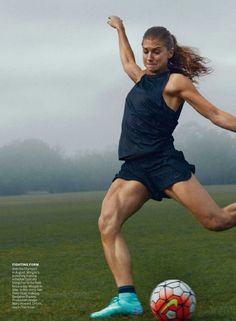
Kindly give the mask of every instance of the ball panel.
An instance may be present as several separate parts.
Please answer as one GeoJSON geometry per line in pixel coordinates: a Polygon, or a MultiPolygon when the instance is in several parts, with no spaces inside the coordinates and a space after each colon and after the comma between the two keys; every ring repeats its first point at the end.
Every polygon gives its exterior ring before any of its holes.
{"type": "Polygon", "coordinates": [[[178,296],[182,296],[183,294],[183,289],[182,291],[181,287],[177,287],[173,289],[173,294],[178,296]]]}
{"type": "Polygon", "coordinates": [[[150,300],[155,302],[156,301],[160,298],[159,292],[156,292],[156,291],[151,294],[151,299],[150,300]]]}
{"type": "Polygon", "coordinates": [[[167,283],[167,286],[173,289],[176,288],[180,287],[179,286],[179,281],[178,280],[174,281],[175,280],[172,281],[167,283]]]}
{"type": "Polygon", "coordinates": [[[170,320],[176,319],[176,315],[177,317],[176,312],[177,311],[170,310],[168,311],[167,311],[166,315],[169,321],[170,320]]]}

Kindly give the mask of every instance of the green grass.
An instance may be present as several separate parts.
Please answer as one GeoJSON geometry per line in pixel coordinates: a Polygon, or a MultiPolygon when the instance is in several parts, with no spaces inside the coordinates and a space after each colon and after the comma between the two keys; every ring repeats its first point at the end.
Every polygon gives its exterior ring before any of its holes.
{"type": "MultiPolygon", "coordinates": [[[[0,241],[0,321],[87,321],[90,313],[105,306],[116,292],[115,285],[104,260],[97,224],[103,192],[78,193],[47,195],[36,195],[16,197],[0,197],[0,222],[1,226],[0,241]],[[41,297],[42,306],[33,310],[11,310],[11,266],[12,262],[39,262],[40,279],[43,286],[41,297]]],[[[149,308],[149,300],[150,294],[155,285],[164,280],[175,278],[181,279],[189,284],[195,292],[197,297],[197,309],[192,321],[236,321],[236,229],[218,233],[207,231],[198,224],[185,209],[172,200],[157,202],[151,200],[145,204],[143,208],[124,225],[124,234],[129,246],[133,259],[134,273],[137,291],[145,309],[145,313],[138,320],[147,321],[154,320],[149,308]]],[[[236,185],[209,187],[209,191],[220,205],[224,206],[235,201],[236,185]]],[[[119,317],[121,321],[137,318],[119,317]]]]}

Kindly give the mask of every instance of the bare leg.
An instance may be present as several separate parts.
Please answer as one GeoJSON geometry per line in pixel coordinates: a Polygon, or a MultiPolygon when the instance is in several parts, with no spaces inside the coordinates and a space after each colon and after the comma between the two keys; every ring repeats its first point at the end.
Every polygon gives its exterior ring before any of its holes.
{"type": "Polygon", "coordinates": [[[103,201],[102,205],[101,214],[99,220],[99,227],[101,234],[101,238],[104,250],[105,257],[109,267],[114,277],[117,286],[128,285],[126,284],[133,285],[132,268],[130,254],[121,232],[121,228],[124,222],[138,210],[149,198],[149,193],[144,185],[137,181],[129,181],[118,178],[111,185],[103,201]]]}
{"type": "Polygon", "coordinates": [[[198,181],[193,174],[190,179],[186,181],[180,182],[174,184],[170,187],[165,190],[166,194],[168,195],[183,205],[190,210],[194,217],[205,227],[210,230],[216,231],[220,231],[228,229],[236,226],[236,203],[231,204],[221,209],[215,202],[204,188],[198,181]]]}

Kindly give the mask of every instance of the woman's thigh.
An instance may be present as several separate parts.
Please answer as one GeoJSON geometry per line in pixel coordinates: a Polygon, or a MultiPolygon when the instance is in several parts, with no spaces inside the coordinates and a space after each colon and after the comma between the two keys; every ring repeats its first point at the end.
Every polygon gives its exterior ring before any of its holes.
{"type": "Polygon", "coordinates": [[[170,197],[174,199],[181,204],[191,211],[194,216],[198,219],[198,221],[207,227],[212,219],[222,214],[222,209],[219,207],[206,190],[198,181],[193,174],[190,179],[186,181],[179,182],[174,184],[165,190],[165,193],[170,197]]]}
{"type": "Polygon", "coordinates": [[[101,217],[106,218],[110,220],[115,220],[121,224],[132,215],[139,210],[142,206],[150,197],[149,191],[143,184],[138,181],[132,180],[125,180],[118,177],[110,186],[106,194],[102,203],[101,213],[101,217]]]}

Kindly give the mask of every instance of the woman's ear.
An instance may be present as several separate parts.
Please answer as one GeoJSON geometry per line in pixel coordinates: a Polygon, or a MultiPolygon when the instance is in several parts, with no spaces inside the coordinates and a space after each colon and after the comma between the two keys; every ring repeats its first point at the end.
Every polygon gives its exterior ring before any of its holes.
{"type": "Polygon", "coordinates": [[[168,58],[171,59],[173,57],[174,53],[174,48],[172,48],[168,50],[168,58]]]}

